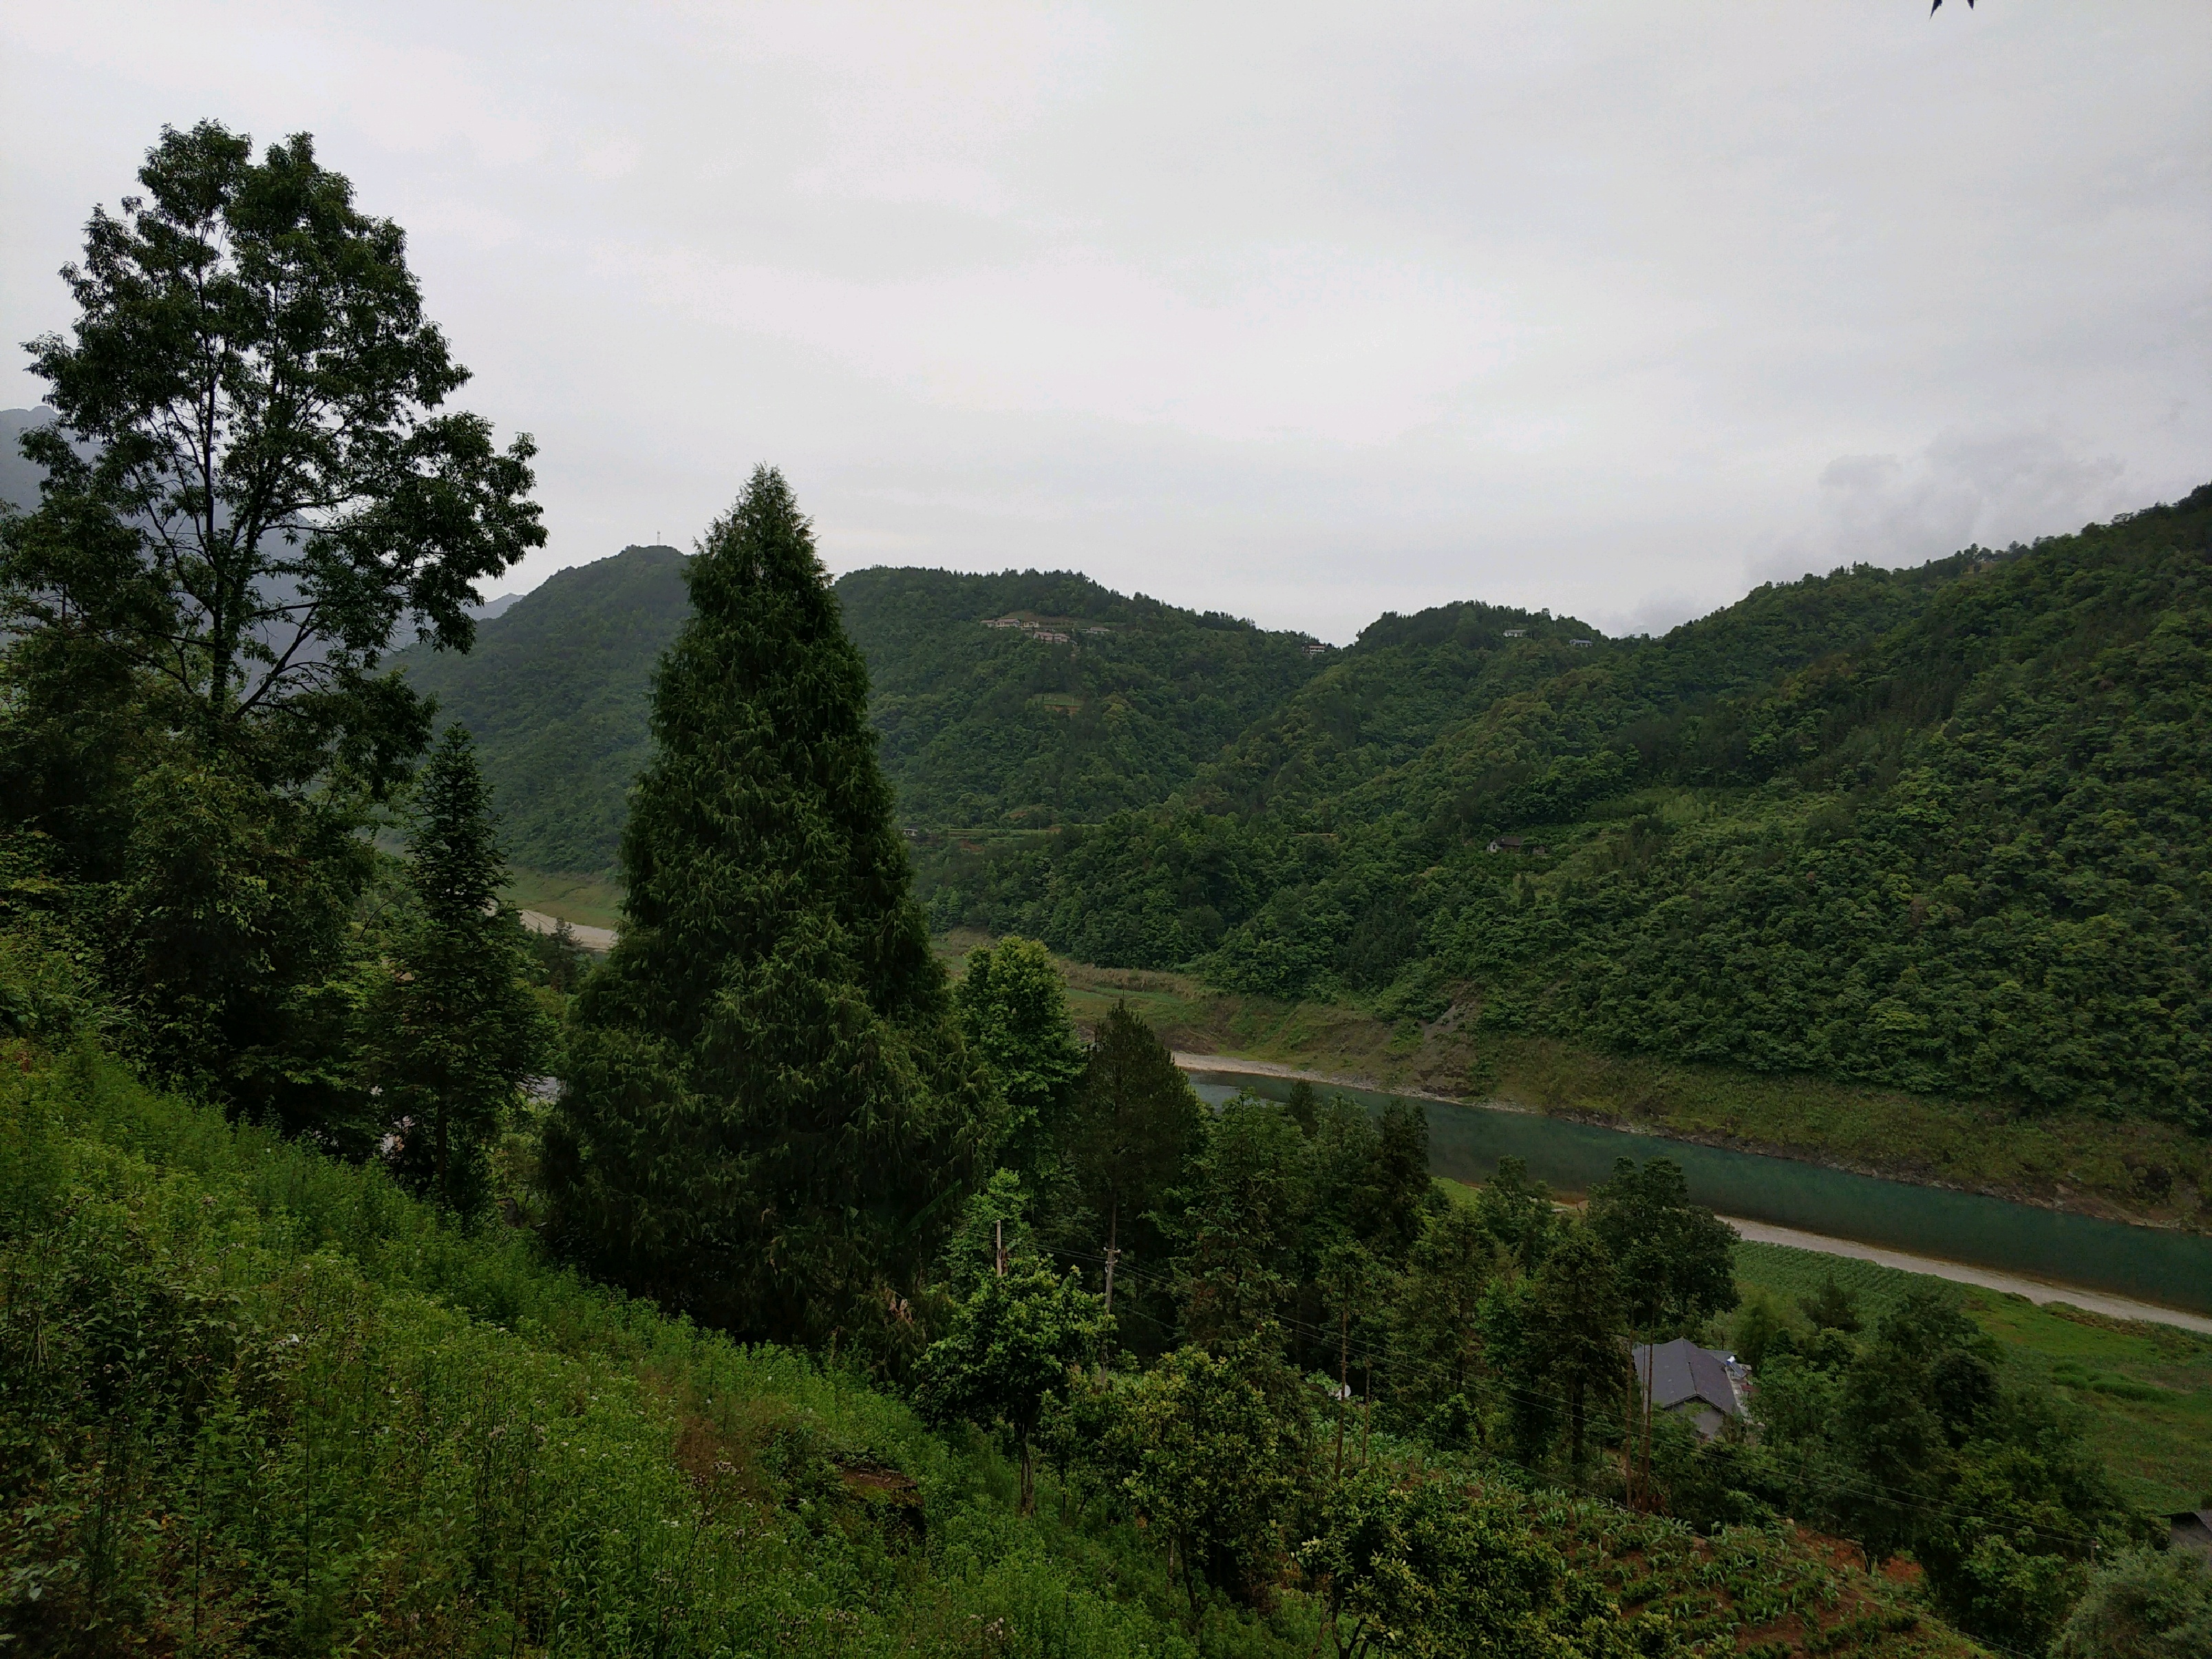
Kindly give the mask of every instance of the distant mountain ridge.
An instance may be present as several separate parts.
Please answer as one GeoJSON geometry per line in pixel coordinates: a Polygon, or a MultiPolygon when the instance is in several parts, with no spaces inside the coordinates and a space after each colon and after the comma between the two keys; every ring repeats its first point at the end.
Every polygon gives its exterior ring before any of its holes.
{"type": "MultiPolygon", "coordinates": [[[[884,739],[884,763],[908,824],[993,830],[1092,819],[1149,805],[1188,782],[1232,737],[1321,671],[1328,651],[1309,637],[1114,592],[1078,574],[870,569],[836,582],[847,626],[871,669],[872,718],[884,739]],[[1051,617],[1066,627],[992,625],[1011,617],[1051,617]]],[[[627,787],[646,761],[649,675],[687,613],[683,553],[666,546],[632,546],[609,558],[565,570],[480,623],[475,648],[465,656],[413,646],[393,659],[477,736],[516,861],[549,870],[603,871],[616,857],[627,787]]]]}

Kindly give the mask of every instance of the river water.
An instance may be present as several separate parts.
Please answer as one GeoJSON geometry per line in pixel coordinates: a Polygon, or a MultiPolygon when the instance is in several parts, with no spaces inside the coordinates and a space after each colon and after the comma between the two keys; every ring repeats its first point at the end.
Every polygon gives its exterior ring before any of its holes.
{"type": "MultiPolygon", "coordinates": [[[[1501,1156],[1522,1158],[1531,1174],[1562,1193],[1580,1194],[1610,1175],[1616,1158],[1669,1158],[1682,1167],[1692,1197],[1717,1212],[1828,1236],[2083,1286],[2198,1313],[2212,1313],[2212,1237],[2093,1218],[1993,1198],[1849,1173],[1804,1162],[1594,1127],[1543,1115],[1422,1100],[1429,1121],[1431,1168],[1439,1175],[1464,1181],[1487,1179],[1501,1156]]],[[[1202,1098],[1217,1104],[1243,1089],[1272,1100],[1287,1098],[1293,1079],[1206,1068],[1189,1073],[1202,1098]]],[[[1395,1097],[1332,1084],[1315,1086],[1376,1109],[1395,1097]]]]}

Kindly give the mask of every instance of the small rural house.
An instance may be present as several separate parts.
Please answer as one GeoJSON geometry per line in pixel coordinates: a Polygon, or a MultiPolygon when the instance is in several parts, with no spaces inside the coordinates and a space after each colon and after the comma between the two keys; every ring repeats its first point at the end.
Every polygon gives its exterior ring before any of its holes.
{"type": "Polygon", "coordinates": [[[1729,1420],[1743,1416],[1741,1395],[1749,1371],[1735,1361],[1734,1355],[1705,1349],[1685,1338],[1658,1345],[1638,1344],[1632,1350],[1634,1375],[1655,1408],[1689,1420],[1703,1441],[1716,1438],[1729,1420]]]}
{"type": "Polygon", "coordinates": [[[2168,1516],[2170,1548],[2191,1551],[2212,1561],[2212,1507],[2174,1513],[2168,1516]]]}

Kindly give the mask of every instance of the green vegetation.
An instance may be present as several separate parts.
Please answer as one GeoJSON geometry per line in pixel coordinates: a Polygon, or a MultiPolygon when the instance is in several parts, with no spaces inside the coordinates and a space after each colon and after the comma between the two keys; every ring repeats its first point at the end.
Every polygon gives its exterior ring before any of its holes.
{"type": "Polygon", "coordinates": [[[1266,630],[1219,612],[1194,613],[1139,595],[1125,599],[1078,574],[1029,572],[979,575],[910,569],[871,569],[843,576],[836,586],[854,641],[866,659],[872,691],[869,716],[882,736],[884,769],[898,791],[902,822],[929,829],[1031,827],[1097,820],[1117,811],[1149,805],[1183,785],[1230,740],[1311,678],[1321,665],[1307,636],[1266,630]],[[1010,617],[1027,626],[984,626],[1010,617]]]}
{"type": "MultiPolygon", "coordinates": [[[[2037,1304],[2018,1296],[1961,1286],[1960,1304],[1998,1345],[2002,1377],[2016,1384],[2046,1389],[2082,1414],[2089,1443],[2124,1496],[2148,1513],[2160,1514],[2197,1505],[2212,1489],[2212,1337],[2171,1326],[2118,1321],[2061,1304],[2037,1304]]],[[[1928,1281],[1918,1276],[1857,1260],[1822,1256],[1778,1246],[1745,1243],[1735,1249],[1735,1274],[1746,1299],[1731,1339],[1741,1351],[1753,1347],[1743,1322],[1758,1307],[1760,1319],[1794,1319],[1829,1285],[1850,1297],[1863,1321],[1878,1318],[1928,1281]]]]}
{"type": "Polygon", "coordinates": [[[751,1337],[897,1340],[881,1313],[885,1300],[915,1295],[955,1206],[979,1183],[1000,1133],[997,1106],[974,1074],[917,907],[865,713],[866,672],[842,629],[805,520],[779,473],[761,468],[687,571],[693,609],[654,678],[653,757],[637,787],[623,844],[624,927],[606,963],[581,988],[568,1035],[563,1093],[548,1132],[544,1171],[560,1248],[606,1277],[751,1337]]]}
{"type": "MultiPolygon", "coordinates": [[[[1194,968],[1220,988],[1288,998],[1354,994],[1386,1016],[1434,1020],[1457,1007],[1482,1030],[1566,1037],[1621,1051],[2173,1124],[2201,1134],[2212,1039],[2203,979],[2208,824],[2200,775],[2212,733],[2205,693],[2212,617],[2202,578],[2212,518],[2212,486],[2186,501],[2000,556],[1972,551],[1913,573],[1861,569],[1769,590],[1657,641],[1613,643],[1441,730],[1413,757],[1341,792],[1301,793],[1299,779],[1331,779],[1336,737],[1320,718],[1286,728],[1305,748],[1253,769],[1281,787],[1197,785],[1164,806],[931,866],[936,922],[1032,932],[1069,956],[1104,965],[1194,968]]],[[[1354,678],[1364,642],[1304,695],[1354,678]]]]}
{"type": "Polygon", "coordinates": [[[2054,1659],[2181,1659],[2212,1650],[2212,1565],[2180,1551],[2160,1556],[2146,1551],[2130,1552],[2098,1576],[2075,1610],[2053,1650],[2054,1659]]]}
{"type": "MultiPolygon", "coordinates": [[[[1840,1166],[2134,1218],[2203,1228],[2212,1218],[2212,1142],[2174,1125],[1923,1096],[1802,1073],[1769,1073],[1604,1052],[1565,1038],[1485,1030],[1463,1007],[1432,1022],[1387,1015],[1353,1001],[1302,1001],[1214,989],[1190,973],[1100,969],[1062,960],[1076,1019],[1091,1026],[1117,1002],[1126,1002],[1177,1049],[1283,1064],[1370,1085],[1508,1104],[1586,1121],[1789,1154],[1840,1166]]],[[[947,943],[963,948],[978,935],[958,932],[947,943]]]]}
{"type": "MultiPolygon", "coordinates": [[[[604,873],[613,864],[627,811],[627,792],[648,757],[648,685],[653,665],[675,637],[689,611],[682,553],[666,546],[633,546],[611,557],[558,572],[494,620],[479,624],[474,648],[464,654],[416,646],[397,656],[410,686],[436,699],[442,715],[459,720],[476,738],[504,825],[508,854],[527,870],[604,873]]],[[[605,926],[609,920],[577,915],[570,920],[605,926]]]]}
{"type": "MultiPolygon", "coordinates": [[[[1018,1474],[985,1438],[933,1437],[908,1408],[857,1378],[781,1349],[743,1347],[543,1265],[524,1231],[464,1234],[386,1177],[152,1092],[88,1048],[54,1059],[18,1048],[0,1073],[0,1334],[14,1385],[0,1400],[0,1544],[13,1588],[0,1620],[23,1651],[321,1651],[408,1643],[424,1651],[680,1653],[830,1642],[840,1650],[1064,1655],[1185,1653],[1188,1597],[1146,1534],[1104,1516],[1096,1490],[1048,1474],[1035,1519],[1017,1516],[1018,1474]]],[[[1665,1614],[1687,1651],[1926,1655],[1969,1652],[1895,1584],[1831,1559],[1784,1528],[1735,1528],[1708,1540],[1675,1522],[1525,1489],[1498,1470],[1474,1476],[1474,1515],[1485,1566],[1519,1561],[1537,1595],[1601,1614],[1601,1593],[1665,1614]]],[[[1325,1633],[1320,1601],[1292,1589],[1263,1618],[1208,1599],[1202,1634],[1209,1652],[1303,1655],[1325,1633]]]]}
{"type": "Polygon", "coordinates": [[[527,982],[526,948],[494,896],[501,874],[484,787],[465,728],[449,726],[422,769],[404,879],[407,902],[392,931],[390,957],[375,971],[366,1006],[361,1048],[362,1073],[388,1125],[395,1126],[398,1145],[387,1156],[400,1176],[458,1214],[474,1214],[489,1197],[490,1151],[516,1095],[517,1082],[542,1067],[549,1037],[527,982]]]}
{"type": "Polygon", "coordinates": [[[322,167],[304,136],[253,157],[249,140],[205,123],[161,136],[118,217],[95,209],[82,261],[65,273],[79,312],[71,337],[45,336],[29,349],[60,418],[22,440],[46,476],[36,511],[0,519],[0,820],[20,856],[36,867],[121,1017],[120,1036],[155,1073],[251,1112],[358,1147],[366,1117],[349,1054],[359,994],[353,915],[380,870],[364,834],[391,801],[431,730],[428,705],[379,665],[404,616],[444,647],[466,647],[471,587],[543,542],[526,437],[499,452],[483,418],[441,408],[468,378],[422,311],[398,227],[356,210],[347,179],[322,167]]]}
{"type": "Polygon", "coordinates": [[[547,872],[510,866],[501,896],[503,902],[518,910],[532,910],[567,921],[573,925],[616,929],[621,920],[622,890],[610,877],[547,872]]]}
{"type": "MultiPolygon", "coordinates": [[[[1176,1655],[1189,1650],[1147,1604],[1175,1608],[1171,1590],[1134,1539],[1025,1522],[1012,1514],[1011,1472],[984,1442],[933,1437],[903,1405],[797,1352],[738,1346],[543,1266],[524,1232],[465,1236],[373,1167],[354,1168],[149,1091],[88,1051],[0,1072],[0,1346],[9,1385],[0,1397],[0,1631],[24,1654],[410,1652],[700,1655],[822,1645],[848,1654],[1176,1655]]],[[[1241,1650],[1294,1652],[1258,1631],[1241,1650]]]]}
{"type": "MultiPolygon", "coordinates": [[[[847,628],[866,663],[884,769],[898,793],[900,822],[930,831],[1046,826],[1147,805],[1188,782],[1230,739],[1319,671],[1305,636],[1259,629],[1244,621],[1117,595],[1077,574],[1030,573],[981,575],[877,568],[849,574],[835,585],[847,628]],[[985,626],[1010,615],[1029,626],[985,626]]],[[[409,680],[478,738],[518,862],[533,871],[605,872],[615,862],[630,785],[647,762],[648,685],[654,660],[675,637],[688,610],[682,553],[655,545],[560,572],[480,630],[477,648],[465,656],[417,647],[399,654],[409,680]]]]}
{"type": "MultiPolygon", "coordinates": [[[[1121,782],[1193,792],[983,864],[992,881],[1029,859],[1060,921],[1103,946],[1194,959],[1284,1043],[1372,1026],[1395,1062],[1495,1073],[1572,1007],[1540,916],[1572,902],[1622,928],[1666,848],[1599,867],[1589,835],[1511,888],[1512,924],[1455,933],[1424,894],[1480,909],[1483,821],[1592,823],[1624,789],[1677,790],[1762,824],[1879,727],[1861,822],[1899,823],[1898,794],[1994,703],[1968,672],[1931,738],[1917,690],[1893,732],[1846,696],[1776,750],[1764,709],[1813,667],[1872,696],[1974,574],[1962,568],[1765,592],[1715,629],[1622,645],[1481,606],[1377,623],[1364,657],[1325,670],[1299,642],[1041,577],[857,582],[914,681],[870,678],[784,479],[763,466],[688,564],[636,556],[594,580],[685,579],[620,838],[621,939],[605,961],[519,928],[473,740],[456,724],[428,755],[429,706],[375,659],[410,610],[462,647],[467,584],[534,534],[524,447],[495,458],[480,422],[423,418],[459,379],[413,310],[395,229],[357,218],[300,139],[253,173],[243,143],[209,127],[156,149],[148,185],[234,212],[134,240],[96,217],[82,354],[44,348],[82,424],[38,439],[58,483],[8,537],[0,766],[13,779],[0,899],[0,1641],[34,1653],[906,1651],[1250,1655],[1492,1652],[1514,1659],[1967,1653],[1954,1626],[2018,1652],[2104,1633],[2148,1650],[2189,1635],[2195,1589],[2130,1552],[2158,1538],[2069,1395],[2124,1401],[2139,1453],[2195,1407],[2110,1344],[2021,1360],[1949,1289],[1762,1283],[1671,1161],[1621,1162],[1572,1214],[1510,1159],[1465,1203],[1436,1186],[1423,1110],[1295,1091],[1206,1109],[1139,1010],[1117,998],[1083,1044],[1048,951],[1021,938],[971,951],[957,991],[928,936],[871,714],[947,811],[1109,811],[1121,782]],[[131,656],[185,610],[198,573],[137,544],[131,481],[176,421],[131,387],[150,358],[97,346],[130,260],[181,254],[178,306],[227,258],[277,301],[323,281],[396,355],[331,350],[329,391],[359,396],[294,467],[368,460],[344,513],[301,520],[298,567],[256,569],[205,501],[200,550],[257,595],[282,577],[338,633],[302,672],[219,602],[175,661],[131,656]],[[1639,1400],[1632,1342],[1722,1338],[1727,1316],[1759,1380],[1751,1419],[1716,1408],[1705,1431],[1639,1400]],[[965,773],[992,696],[1019,683],[1044,722],[965,773]],[[1295,704],[1233,768],[1200,775],[1201,750],[1295,704]],[[1316,1016],[1275,997],[1304,988],[1364,1000],[1316,1016]],[[1030,597],[1026,629],[964,612],[1030,597]],[[1344,936],[1314,955],[1300,904],[1344,936]],[[354,357],[415,376],[356,386],[354,357]],[[1298,702],[1318,672],[1351,700],[1298,702]],[[102,569],[131,601],[100,613],[102,569]]],[[[2109,1006],[2051,979],[1937,988],[1997,998],[2033,1032],[2055,995],[2092,1011],[2049,1076],[2106,1078],[2100,1107],[2186,1128],[2194,1027],[2117,1056],[2109,1006]]],[[[2002,888],[1980,920],[2190,923],[2192,864],[2159,844],[2107,882],[2002,888]]],[[[2079,658],[2118,687],[2179,589],[2163,531],[2075,558],[2074,611],[2142,601],[2079,658]]],[[[2058,833],[2094,805],[2116,845],[2194,809],[2115,763],[2071,805],[2023,771],[1979,805],[2058,833]]],[[[2186,989],[2164,935],[2112,945],[2136,994],[2186,989]]],[[[621,738],[626,684],[602,673],[588,698],[536,705],[621,738]]],[[[1744,857],[1709,880],[1723,921],[1757,898],[1744,857]]],[[[2177,692],[2136,723],[2166,741],[2195,715],[2177,692]]],[[[256,351],[334,325],[319,300],[256,351]]],[[[1664,1031],[1652,988],[1632,974],[1613,988],[1664,1031]]],[[[2065,682],[2075,659],[2054,646],[2021,672],[2065,682]]]]}

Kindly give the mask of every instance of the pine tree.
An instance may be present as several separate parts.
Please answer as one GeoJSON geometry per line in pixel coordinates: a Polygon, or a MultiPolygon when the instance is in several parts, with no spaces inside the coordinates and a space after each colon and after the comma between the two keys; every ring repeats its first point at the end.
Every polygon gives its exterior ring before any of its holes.
{"type": "Polygon", "coordinates": [[[1203,1142],[1203,1109],[1170,1051],[1141,1018],[1119,1002],[1100,1022],[1068,1127],[1066,1158],[1074,1182],[1097,1227],[1096,1243],[1106,1257],[1105,1292],[1109,1313],[1114,1309],[1114,1270],[1124,1255],[1149,1259],[1164,1255],[1158,1226],[1151,1215],[1183,1172],[1186,1158],[1203,1142]]]}
{"type": "Polygon", "coordinates": [[[844,631],[805,520],[780,473],[763,468],[705,538],[687,574],[693,613],[657,669],[653,694],[653,757],[635,788],[620,857],[627,890],[619,942],[575,1003],[567,1089],[546,1140],[544,1167],[558,1241],[575,1256],[628,1286],[749,1336],[868,1343],[919,1279],[988,1164],[997,1129],[954,1021],[943,971],[932,954],[866,713],[866,672],[844,631]]]}
{"type": "Polygon", "coordinates": [[[540,1060],[547,1034],[527,985],[526,950],[512,917],[500,915],[495,896],[504,874],[487,789],[466,731],[457,724],[448,727],[421,772],[407,871],[410,905],[399,925],[387,971],[368,1003],[362,1045],[367,1070],[386,1121],[398,1134],[396,1164],[401,1176],[459,1214],[474,1214],[488,1195],[489,1149],[525,1078],[540,1060]]]}
{"type": "Polygon", "coordinates": [[[1618,1276],[1600,1238],[1585,1224],[1565,1227],[1533,1280],[1536,1338],[1554,1389],[1565,1395],[1567,1407],[1571,1476],[1582,1477],[1588,1419],[1620,1395],[1629,1382],[1627,1331],[1618,1276]]]}

